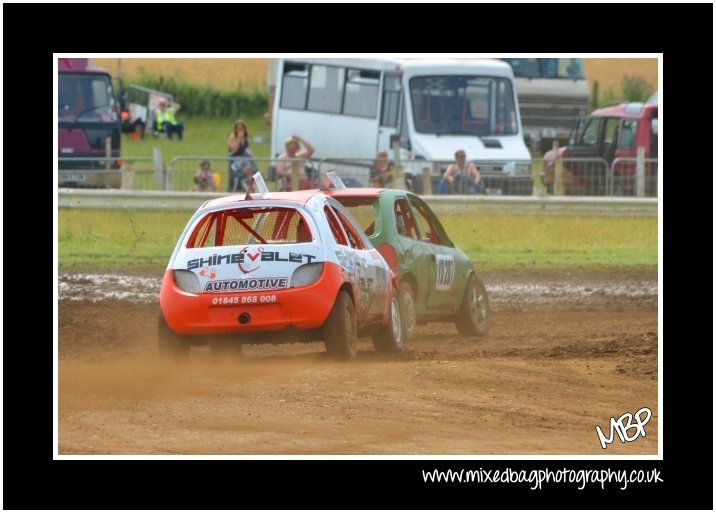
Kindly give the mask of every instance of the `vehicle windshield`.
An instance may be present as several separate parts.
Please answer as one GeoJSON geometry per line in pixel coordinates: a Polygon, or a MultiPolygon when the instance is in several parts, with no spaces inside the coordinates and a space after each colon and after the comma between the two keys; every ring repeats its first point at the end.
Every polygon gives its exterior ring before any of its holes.
{"type": "Polygon", "coordinates": [[[458,75],[460,76],[423,76],[411,78],[409,86],[416,132],[443,135],[517,135],[517,116],[511,79],[495,77],[458,75]]]}
{"type": "Polygon", "coordinates": [[[59,92],[58,105],[60,118],[67,118],[88,120],[97,119],[104,121],[111,121],[117,118],[111,81],[108,75],[102,74],[76,74],[60,73],[58,88],[59,92]]]}

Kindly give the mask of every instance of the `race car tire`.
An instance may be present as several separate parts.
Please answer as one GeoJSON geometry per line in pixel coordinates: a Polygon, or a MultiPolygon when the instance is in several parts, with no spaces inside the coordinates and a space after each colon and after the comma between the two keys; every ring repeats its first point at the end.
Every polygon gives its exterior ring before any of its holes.
{"type": "Polygon", "coordinates": [[[335,358],[343,360],[349,360],[355,357],[357,352],[357,323],[353,301],[350,296],[345,290],[341,290],[338,295],[331,311],[324,325],[323,330],[325,345],[327,353],[335,358]]]}
{"type": "Polygon", "coordinates": [[[415,296],[412,286],[407,282],[402,282],[398,291],[399,298],[400,314],[403,324],[403,330],[404,343],[410,342],[414,337],[417,324],[417,320],[415,296]]]}
{"type": "Polygon", "coordinates": [[[484,285],[481,279],[475,275],[471,275],[468,281],[465,291],[462,305],[456,319],[455,324],[459,333],[464,336],[486,336],[489,330],[491,319],[491,312],[488,295],[484,285]]]}
{"type": "Polygon", "coordinates": [[[390,313],[390,319],[388,323],[380,328],[378,332],[373,335],[373,343],[376,351],[384,353],[399,353],[404,350],[405,342],[403,332],[403,322],[401,318],[398,292],[394,288],[391,300],[390,313]]]}
{"type": "Polygon", "coordinates": [[[162,314],[160,312],[158,327],[158,346],[159,354],[162,359],[176,361],[186,359],[190,353],[190,344],[186,341],[184,337],[173,332],[166,322],[162,314]]]}

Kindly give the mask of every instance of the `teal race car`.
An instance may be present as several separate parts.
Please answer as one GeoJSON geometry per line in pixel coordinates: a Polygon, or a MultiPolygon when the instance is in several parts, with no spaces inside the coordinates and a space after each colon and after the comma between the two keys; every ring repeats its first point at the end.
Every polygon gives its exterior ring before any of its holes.
{"type": "Polygon", "coordinates": [[[489,330],[491,318],[490,304],[487,292],[471,261],[464,252],[454,246],[436,215],[419,196],[405,190],[374,188],[339,188],[329,188],[323,192],[337,200],[347,208],[365,232],[373,246],[381,253],[398,277],[400,308],[405,340],[413,339],[417,325],[431,321],[454,322],[460,334],[466,336],[486,336],[489,330]]]}

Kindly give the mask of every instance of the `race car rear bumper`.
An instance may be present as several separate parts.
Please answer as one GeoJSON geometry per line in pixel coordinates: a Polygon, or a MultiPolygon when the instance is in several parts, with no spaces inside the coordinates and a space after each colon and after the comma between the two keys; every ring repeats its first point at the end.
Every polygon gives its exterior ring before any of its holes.
{"type": "Polygon", "coordinates": [[[247,333],[261,331],[278,331],[291,327],[301,330],[316,328],[322,326],[329,314],[339,290],[346,278],[345,273],[338,265],[326,263],[323,272],[317,281],[309,285],[277,290],[257,290],[238,292],[216,293],[189,293],[180,289],[174,281],[172,270],[167,270],[163,278],[160,296],[160,305],[162,313],[169,327],[177,334],[210,334],[247,333]]]}

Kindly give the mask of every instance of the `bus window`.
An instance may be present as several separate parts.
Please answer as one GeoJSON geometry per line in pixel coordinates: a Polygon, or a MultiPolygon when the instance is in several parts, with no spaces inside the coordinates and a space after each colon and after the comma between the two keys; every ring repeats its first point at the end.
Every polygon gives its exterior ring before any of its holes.
{"type": "Polygon", "coordinates": [[[305,110],[306,106],[306,99],[308,88],[308,72],[309,66],[304,64],[285,63],[284,68],[283,85],[280,105],[284,108],[305,110]]]}
{"type": "Polygon", "coordinates": [[[382,126],[391,127],[396,127],[398,122],[399,109],[400,103],[400,77],[396,75],[390,75],[386,74],[384,81],[384,86],[382,110],[381,123],[382,126]]]}
{"type": "Polygon", "coordinates": [[[340,113],[343,98],[344,76],[344,68],[332,66],[312,65],[311,74],[308,103],[308,110],[312,111],[334,113],[340,113]]]}
{"type": "Polygon", "coordinates": [[[558,77],[563,78],[585,79],[581,59],[573,58],[566,58],[564,59],[558,59],[558,77]]]}
{"type": "Polygon", "coordinates": [[[503,60],[511,65],[515,77],[536,78],[540,76],[541,74],[539,59],[534,58],[520,59],[514,59],[511,58],[507,59],[501,59],[503,60]]]}
{"type": "Polygon", "coordinates": [[[502,60],[510,64],[516,78],[561,78],[584,79],[584,73],[582,63],[582,59],[576,58],[529,58],[523,59],[507,58],[502,60]]]}
{"type": "Polygon", "coordinates": [[[497,96],[498,100],[497,109],[495,120],[491,133],[498,134],[504,134],[513,135],[517,133],[517,118],[513,92],[509,82],[503,80],[497,83],[497,96]]]}
{"type": "Polygon", "coordinates": [[[370,118],[375,118],[378,104],[380,73],[376,71],[370,71],[354,69],[348,69],[347,74],[344,105],[343,112],[346,115],[351,115],[370,118]]]}

